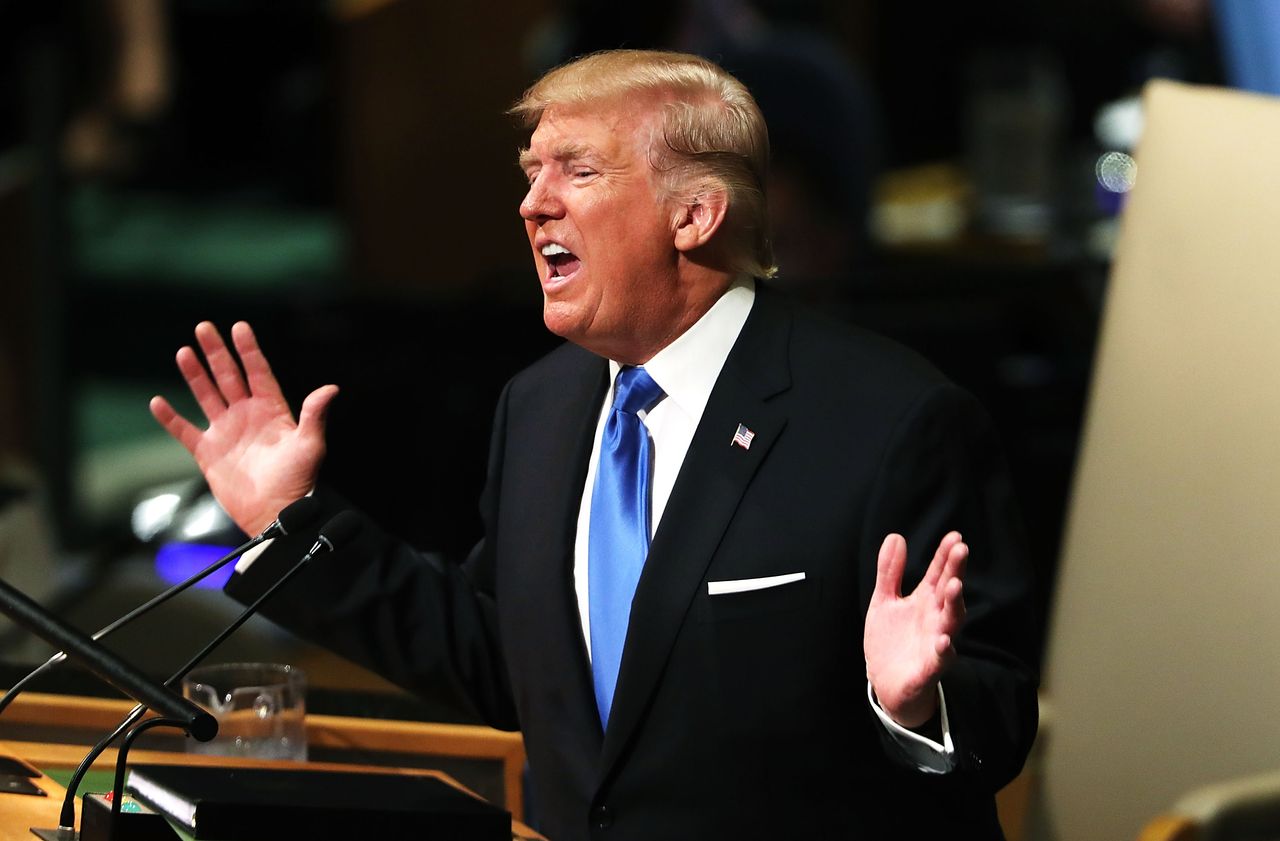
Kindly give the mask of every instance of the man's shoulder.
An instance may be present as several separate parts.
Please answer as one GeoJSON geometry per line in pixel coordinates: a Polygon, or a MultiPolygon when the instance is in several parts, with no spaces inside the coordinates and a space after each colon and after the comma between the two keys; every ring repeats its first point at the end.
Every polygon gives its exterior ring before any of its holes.
{"type": "Polygon", "coordinates": [[[761,299],[765,306],[782,312],[790,325],[788,347],[790,370],[799,379],[814,378],[824,381],[828,387],[840,386],[889,392],[906,391],[915,392],[949,384],[949,379],[933,364],[916,351],[890,338],[862,327],[855,323],[792,301],[783,293],[769,289],[761,299]]]}
{"type": "Polygon", "coordinates": [[[874,440],[876,435],[894,436],[904,423],[924,426],[945,423],[948,428],[985,435],[990,426],[990,415],[973,394],[953,381],[920,353],[894,340],[851,323],[799,305],[788,307],[789,332],[787,339],[788,400],[792,418],[822,428],[837,424],[856,430],[867,440],[874,440]]]}

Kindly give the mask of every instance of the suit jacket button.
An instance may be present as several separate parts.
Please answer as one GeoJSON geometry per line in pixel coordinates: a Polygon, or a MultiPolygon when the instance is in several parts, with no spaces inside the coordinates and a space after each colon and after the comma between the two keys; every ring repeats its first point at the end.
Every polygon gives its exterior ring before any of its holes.
{"type": "Polygon", "coordinates": [[[594,827],[598,829],[608,829],[613,823],[615,816],[613,810],[606,806],[602,805],[593,808],[591,814],[591,822],[594,827]]]}

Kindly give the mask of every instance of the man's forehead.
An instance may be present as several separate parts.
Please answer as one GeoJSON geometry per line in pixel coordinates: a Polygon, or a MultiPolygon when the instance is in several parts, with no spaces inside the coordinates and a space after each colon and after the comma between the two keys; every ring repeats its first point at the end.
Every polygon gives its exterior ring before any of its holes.
{"type": "Polygon", "coordinates": [[[620,147],[630,145],[631,140],[640,139],[646,143],[658,115],[645,108],[627,108],[624,103],[606,102],[572,106],[554,105],[547,108],[540,117],[530,141],[530,150],[544,157],[564,158],[581,157],[585,155],[607,156],[618,153],[620,147]]]}

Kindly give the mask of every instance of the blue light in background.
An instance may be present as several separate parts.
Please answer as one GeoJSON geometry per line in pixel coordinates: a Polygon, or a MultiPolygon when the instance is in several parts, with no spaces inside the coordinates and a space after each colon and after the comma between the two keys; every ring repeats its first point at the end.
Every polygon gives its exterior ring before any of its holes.
{"type": "MultiPolygon", "coordinates": [[[[156,553],[155,571],[162,580],[169,584],[177,584],[212,564],[230,552],[233,547],[194,543],[175,542],[161,544],[156,553]]],[[[198,588],[221,589],[234,572],[234,562],[228,564],[196,584],[198,588]]]]}

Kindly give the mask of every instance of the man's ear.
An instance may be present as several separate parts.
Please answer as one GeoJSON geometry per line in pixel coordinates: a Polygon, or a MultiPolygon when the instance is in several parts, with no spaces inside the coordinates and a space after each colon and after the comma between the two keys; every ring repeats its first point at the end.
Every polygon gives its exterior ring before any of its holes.
{"type": "Polygon", "coordinates": [[[727,194],[723,189],[700,193],[695,202],[680,207],[681,215],[676,221],[675,240],[675,248],[682,252],[689,252],[708,243],[724,221],[728,207],[727,194]]]}

